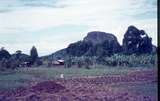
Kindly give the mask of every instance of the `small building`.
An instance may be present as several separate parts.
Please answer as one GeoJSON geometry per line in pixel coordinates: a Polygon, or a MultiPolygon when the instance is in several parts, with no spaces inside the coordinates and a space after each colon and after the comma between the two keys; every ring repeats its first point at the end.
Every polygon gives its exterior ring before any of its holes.
{"type": "Polygon", "coordinates": [[[60,59],[58,60],[52,61],[52,65],[64,65],[64,60],[60,59]]]}
{"type": "Polygon", "coordinates": [[[18,66],[21,67],[31,67],[31,63],[29,62],[23,62],[18,66]]]}

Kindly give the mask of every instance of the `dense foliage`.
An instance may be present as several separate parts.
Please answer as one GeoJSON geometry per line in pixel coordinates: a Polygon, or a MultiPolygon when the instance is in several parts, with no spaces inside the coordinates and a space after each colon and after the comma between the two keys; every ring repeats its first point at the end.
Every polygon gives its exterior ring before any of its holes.
{"type": "Polygon", "coordinates": [[[67,68],[72,67],[74,66],[79,68],[83,67],[89,69],[93,67],[97,67],[95,65],[99,65],[114,67],[118,66],[127,67],[156,67],[157,65],[157,48],[152,43],[152,38],[148,36],[148,34],[143,30],[139,29],[134,26],[129,26],[124,36],[122,45],[119,44],[116,37],[113,34],[99,31],[93,31],[88,33],[86,37],[83,38],[83,40],[71,44],[66,48],[58,51],[50,55],[42,57],[40,57],[39,59],[37,50],[35,46],[34,45],[30,51],[30,56],[25,54],[24,54],[19,50],[14,54],[10,54],[8,51],[3,48],[0,51],[0,69],[5,68],[27,67],[30,67],[34,65],[39,66],[44,64],[46,66],[50,67],[56,65],[63,65],[67,68]],[[57,61],[59,60],[63,60],[61,62],[57,61]]]}
{"type": "Polygon", "coordinates": [[[10,53],[2,47],[0,50],[0,60],[5,59],[7,59],[11,57],[10,53]]]}
{"type": "Polygon", "coordinates": [[[38,58],[38,54],[37,50],[35,46],[34,45],[30,51],[30,55],[32,64],[34,64],[37,58],[38,58]]]}
{"type": "Polygon", "coordinates": [[[16,69],[18,67],[31,67],[31,65],[39,66],[43,64],[43,63],[38,57],[37,49],[33,46],[31,50],[31,54],[30,56],[25,54],[23,54],[21,50],[16,51],[14,54],[11,54],[6,50],[2,47],[0,51],[0,70],[3,71],[7,69],[16,69]]]}
{"type": "Polygon", "coordinates": [[[104,57],[102,56],[98,57],[94,56],[96,57],[89,57],[85,56],[81,57],[73,57],[69,59],[71,61],[68,61],[68,59],[66,59],[66,64],[71,64],[67,67],[70,67],[74,65],[77,65],[77,67],[94,67],[92,66],[97,65],[101,64],[100,65],[116,67],[116,66],[131,67],[156,67],[157,63],[157,55],[155,54],[148,54],[138,55],[134,54],[130,55],[117,54],[113,54],[115,55],[104,57]]]}

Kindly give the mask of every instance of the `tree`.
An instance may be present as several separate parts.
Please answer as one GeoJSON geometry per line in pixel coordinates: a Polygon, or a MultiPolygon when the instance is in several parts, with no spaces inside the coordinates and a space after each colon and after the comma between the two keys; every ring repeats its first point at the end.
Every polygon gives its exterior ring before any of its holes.
{"type": "Polygon", "coordinates": [[[88,69],[90,69],[90,65],[92,65],[93,64],[91,60],[87,57],[84,59],[85,64],[85,68],[88,69]]]}
{"type": "Polygon", "coordinates": [[[77,64],[78,68],[81,68],[83,66],[83,62],[80,58],[78,61],[77,59],[77,64]]]}
{"type": "Polygon", "coordinates": [[[10,53],[6,50],[5,50],[3,46],[0,50],[0,60],[4,59],[2,58],[9,59],[11,57],[10,53]]]}
{"type": "Polygon", "coordinates": [[[66,68],[70,68],[72,65],[72,59],[73,58],[69,57],[65,60],[65,66],[66,68]]]}
{"type": "Polygon", "coordinates": [[[31,63],[32,64],[34,64],[38,57],[38,53],[36,47],[34,45],[30,51],[31,63]]]}
{"type": "Polygon", "coordinates": [[[16,54],[16,59],[20,59],[20,57],[22,53],[22,51],[21,50],[17,50],[15,54],[16,54]]]}

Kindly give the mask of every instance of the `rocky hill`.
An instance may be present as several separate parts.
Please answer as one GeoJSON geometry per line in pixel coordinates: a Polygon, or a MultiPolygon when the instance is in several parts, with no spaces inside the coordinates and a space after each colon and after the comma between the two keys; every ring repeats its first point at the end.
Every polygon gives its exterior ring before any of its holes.
{"type": "Polygon", "coordinates": [[[84,37],[83,41],[86,42],[91,42],[93,45],[100,44],[108,40],[109,42],[114,41],[118,42],[117,41],[117,39],[113,34],[99,31],[91,31],[93,32],[89,32],[86,37],[84,37]]]}
{"type": "Polygon", "coordinates": [[[151,52],[155,51],[155,46],[152,45],[152,38],[147,35],[144,30],[140,30],[138,29],[134,26],[129,26],[125,34],[124,33],[123,46],[122,45],[124,53],[130,54],[137,53],[141,54],[148,53],[153,53],[151,52]]]}
{"type": "Polygon", "coordinates": [[[121,51],[121,47],[117,40],[117,39],[113,34],[97,31],[92,31],[94,32],[89,32],[85,38],[81,41],[71,44],[70,44],[66,50],[69,55],[74,56],[80,56],[84,55],[87,56],[91,56],[110,55],[121,51]]]}
{"type": "Polygon", "coordinates": [[[93,31],[88,33],[86,37],[83,38],[83,40],[70,44],[67,48],[61,50],[56,52],[51,55],[48,56],[54,58],[56,58],[54,57],[63,58],[67,56],[105,56],[109,56],[116,53],[129,54],[144,54],[148,53],[148,54],[157,52],[156,51],[156,47],[152,44],[152,38],[148,36],[146,32],[144,30],[140,30],[134,26],[129,26],[125,34],[124,33],[123,43],[121,46],[117,40],[116,36],[112,35],[114,34],[98,31],[93,31]]]}

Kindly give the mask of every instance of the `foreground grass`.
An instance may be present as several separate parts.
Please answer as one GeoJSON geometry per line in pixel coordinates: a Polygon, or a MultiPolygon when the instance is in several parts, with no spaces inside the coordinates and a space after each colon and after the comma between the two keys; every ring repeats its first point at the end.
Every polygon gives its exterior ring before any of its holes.
{"type": "Polygon", "coordinates": [[[56,67],[52,68],[42,67],[35,67],[31,68],[21,68],[17,70],[11,71],[11,70],[3,72],[0,72],[0,90],[12,89],[15,88],[23,86],[27,86],[29,83],[30,82],[34,81],[35,82],[39,82],[49,80],[54,80],[56,78],[60,78],[60,75],[63,74],[65,79],[72,78],[82,77],[95,76],[100,76],[107,75],[122,74],[129,73],[131,71],[143,70],[145,69],[135,68],[111,68],[113,67],[100,68],[96,67],[98,68],[87,69],[83,68],[70,68],[56,67]]]}

